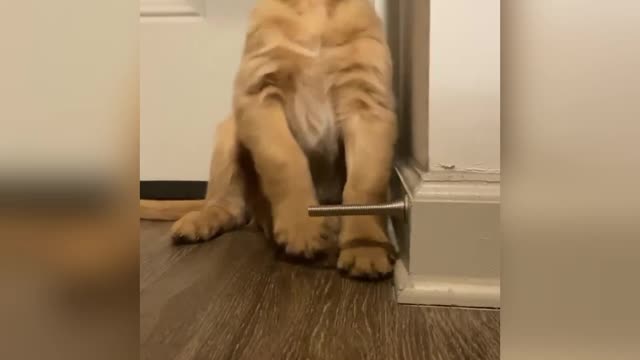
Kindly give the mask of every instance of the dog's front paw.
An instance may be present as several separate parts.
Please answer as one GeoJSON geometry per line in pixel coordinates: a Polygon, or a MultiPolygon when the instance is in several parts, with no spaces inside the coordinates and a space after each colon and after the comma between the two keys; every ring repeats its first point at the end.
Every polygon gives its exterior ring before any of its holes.
{"type": "Polygon", "coordinates": [[[344,272],[351,277],[369,279],[376,279],[385,278],[392,273],[395,260],[395,252],[389,243],[381,243],[375,244],[349,247],[341,249],[338,259],[337,265],[338,269],[344,272]]]}
{"type": "Polygon", "coordinates": [[[279,218],[275,219],[274,230],[274,239],[277,244],[282,247],[287,255],[302,257],[309,259],[326,250],[331,246],[332,233],[324,219],[307,217],[305,213],[299,214],[294,215],[290,214],[288,218],[279,218]]]}
{"type": "Polygon", "coordinates": [[[210,208],[200,211],[195,211],[188,213],[174,223],[171,229],[171,237],[174,243],[194,243],[208,240],[218,235],[232,225],[233,219],[231,215],[222,208],[210,208]]]}

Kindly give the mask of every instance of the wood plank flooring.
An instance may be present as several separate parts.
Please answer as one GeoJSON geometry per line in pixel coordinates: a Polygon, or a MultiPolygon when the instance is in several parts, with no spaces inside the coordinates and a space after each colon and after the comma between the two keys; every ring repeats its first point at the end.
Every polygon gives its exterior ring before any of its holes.
{"type": "Polygon", "coordinates": [[[166,234],[171,223],[142,221],[141,226],[141,267],[140,271],[141,313],[141,358],[150,360],[179,359],[183,360],[196,359],[300,360],[305,359],[349,360],[370,359],[499,359],[499,312],[397,305],[392,297],[392,280],[376,283],[355,281],[342,277],[333,269],[321,269],[277,260],[267,242],[258,233],[246,230],[226,234],[213,241],[197,245],[173,247],[166,234]]]}

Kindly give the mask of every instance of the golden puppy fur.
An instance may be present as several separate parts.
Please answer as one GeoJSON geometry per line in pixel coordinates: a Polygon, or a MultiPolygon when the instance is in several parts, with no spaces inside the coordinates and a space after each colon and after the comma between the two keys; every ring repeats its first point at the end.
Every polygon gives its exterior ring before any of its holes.
{"type": "Polygon", "coordinates": [[[306,207],[323,203],[379,203],[387,200],[387,190],[397,132],[391,81],[391,61],[381,22],[368,0],[258,0],[251,17],[243,55],[233,90],[233,112],[217,129],[217,138],[211,164],[208,194],[204,203],[178,202],[161,209],[150,207],[153,217],[170,218],[191,208],[199,207],[180,218],[171,229],[175,240],[190,242],[207,240],[221,233],[245,224],[251,219],[290,254],[308,257],[338,246],[340,250],[337,267],[356,277],[377,277],[392,272],[392,260],[383,218],[372,216],[345,217],[341,219],[312,218],[307,215],[306,207]]]}

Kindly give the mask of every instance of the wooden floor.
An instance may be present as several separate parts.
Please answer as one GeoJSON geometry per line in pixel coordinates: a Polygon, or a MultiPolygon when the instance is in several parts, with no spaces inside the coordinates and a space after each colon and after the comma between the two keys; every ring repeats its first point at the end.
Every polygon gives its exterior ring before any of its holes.
{"type": "Polygon", "coordinates": [[[392,280],[377,283],[353,281],[342,277],[334,270],[313,268],[277,260],[267,242],[257,233],[248,230],[231,233],[204,244],[176,247],[171,245],[166,234],[170,223],[154,222],[141,222],[141,354],[143,359],[205,359],[292,360],[315,359],[339,360],[380,359],[499,359],[499,312],[397,305],[393,299],[392,280]]]}

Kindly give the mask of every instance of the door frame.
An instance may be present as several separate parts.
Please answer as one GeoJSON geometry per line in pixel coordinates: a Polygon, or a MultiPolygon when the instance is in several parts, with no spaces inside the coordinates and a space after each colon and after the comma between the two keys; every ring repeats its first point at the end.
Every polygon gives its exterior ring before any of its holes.
{"type": "Polygon", "coordinates": [[[392,221],[391,233],[400,250],[400,258],[395,267],[395,289],[397,301],[401,303],[429,305],[448,305],[494,309],[500,307],[500,173],[460,171],[452,168],[434,172],[429,165],[429,139],[434,135],[429,132],[429,108],[435,100],[430,97],[430,75],[439,69],[433,67],[430,60],[431,22],[431,0],[408,0],[399,2],[390,0],[386,5],[387,31],[394,62],[394,91],[398,100],[397,110],[400,127],[400,138],[391,190],[395,197],[407,197],[410,208],[408,222],[392,221]]]}

